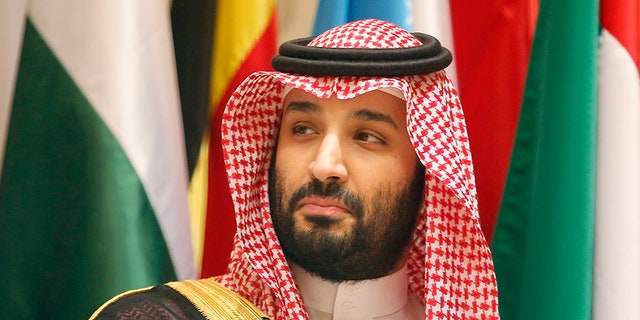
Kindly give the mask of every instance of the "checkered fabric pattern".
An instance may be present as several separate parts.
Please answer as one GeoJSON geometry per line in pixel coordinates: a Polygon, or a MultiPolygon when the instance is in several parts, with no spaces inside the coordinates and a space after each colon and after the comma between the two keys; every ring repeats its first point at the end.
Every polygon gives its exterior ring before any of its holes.
{"type": "MultiPolygon", "coordinates": [[[[283,93],[286,86],[301,89],[322,98],[337,97],[345,100],[379,88],[391,87],[399,89],[407,102],[407,126],[411,141],[421,162],[425,165],[425,200],[412,241],[408,263],[410,290],[420,297],[425,307],[425,319],[498,319],[497,288],[490,251],[480,228],[472,163],[463,113],[456,90],[443,70],[431,74],[389,78],[339,77],[314,77],[272,72],[258,72],[251,75],[240,85],[230,99],[224,114],[222,132],[226,167],[236,211],[237,231],[228,274],[224,275],[220,280],[224,285],[246,297],[275,319],[309,319],[277,238],[270,217],[267,188],[268,171],[276,140],[283,106],[283,93]]],[[[392,24],[376,20],[362,20],[334,28],[316,37],[309,45],[321,47],[352,48],[402,48],[420,45],[420,41],[407,32],[392,24]]]]}

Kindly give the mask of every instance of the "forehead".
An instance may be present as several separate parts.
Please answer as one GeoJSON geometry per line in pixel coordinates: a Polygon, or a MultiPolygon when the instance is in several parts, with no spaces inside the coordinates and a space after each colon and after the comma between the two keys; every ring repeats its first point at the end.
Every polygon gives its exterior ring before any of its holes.
{"type": "Polygon", "coordinates": [[[314,95],[299,89],[293,89],[286,94],[284,101],[284,111],[286,115],[288,108],[297,103],[302,102],[308,103],[314,107],[308,112],[338,112],[342,110],[346,111],[361,110],[368,110],[387,114],[395,119],[404,119],[406,115],[406,102],[403,100],[389,93],[377,89],[349,99],[339,99],[334,96],[327,98],[320,98],[314,95]]]}

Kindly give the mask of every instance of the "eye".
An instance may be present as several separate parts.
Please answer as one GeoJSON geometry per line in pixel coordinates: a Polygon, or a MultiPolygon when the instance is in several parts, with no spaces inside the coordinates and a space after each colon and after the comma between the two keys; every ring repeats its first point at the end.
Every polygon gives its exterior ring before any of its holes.
{"type": "Polygon", "coordinates": [[[316,133],[315,131],[308,126],[303,124],[296,124],[298,125],[294,125],[292,129],[292,133],[295,135],[307,135],[316,133]]]}
{"type": "Polygon", "coordinates": [[[354,137],[355,140],[361,141],[368,144],[386,144],[386,143],[383,139],[378,136],[368,132],[357,132],[354,137]]]}

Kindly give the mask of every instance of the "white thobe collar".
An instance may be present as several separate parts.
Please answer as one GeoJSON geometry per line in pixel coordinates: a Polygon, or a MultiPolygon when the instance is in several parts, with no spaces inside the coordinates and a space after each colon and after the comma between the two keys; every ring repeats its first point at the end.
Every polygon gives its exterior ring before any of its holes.
{"type": "Polygon", "coordinates": [[[408,293],[408,282],[406,266],[400,270],[388,276],[370,280],[339,282],[329,282],[311,274],[299,266],[293,264],[291,268],[305,305],[312,320],[321,319],[404,319],[411,318],[410,314],[415,314],[415,308],[407,309],[408,293]]]}

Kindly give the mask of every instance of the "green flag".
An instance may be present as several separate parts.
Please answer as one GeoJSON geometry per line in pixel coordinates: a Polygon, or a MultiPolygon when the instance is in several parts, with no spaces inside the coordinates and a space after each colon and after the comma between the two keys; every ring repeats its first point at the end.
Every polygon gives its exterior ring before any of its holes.
{"type": "Polygon", "coordinates": [[[125,290],[149,286],[174,279],[195,277],[191,247],[187,201],[187,173],[169,21],[169,2],[160,1],[134,2],[89,1],[82,2],[62,0],[54,2],[32,2],[28,4],[14,95],[8,126],[0,187],[0,319],[86,319],[106,300],[125,290]]]}
{"type": "Polygon", "coordinates": [[[597,88],[598,0],[541,0],[539,14],[518,130],[505,191],[492,246],[499,288],[501,317],[507,320],[522,319],[541,320],[591,319],[591,312],[595,163],[595,137],[597,88]]]}

